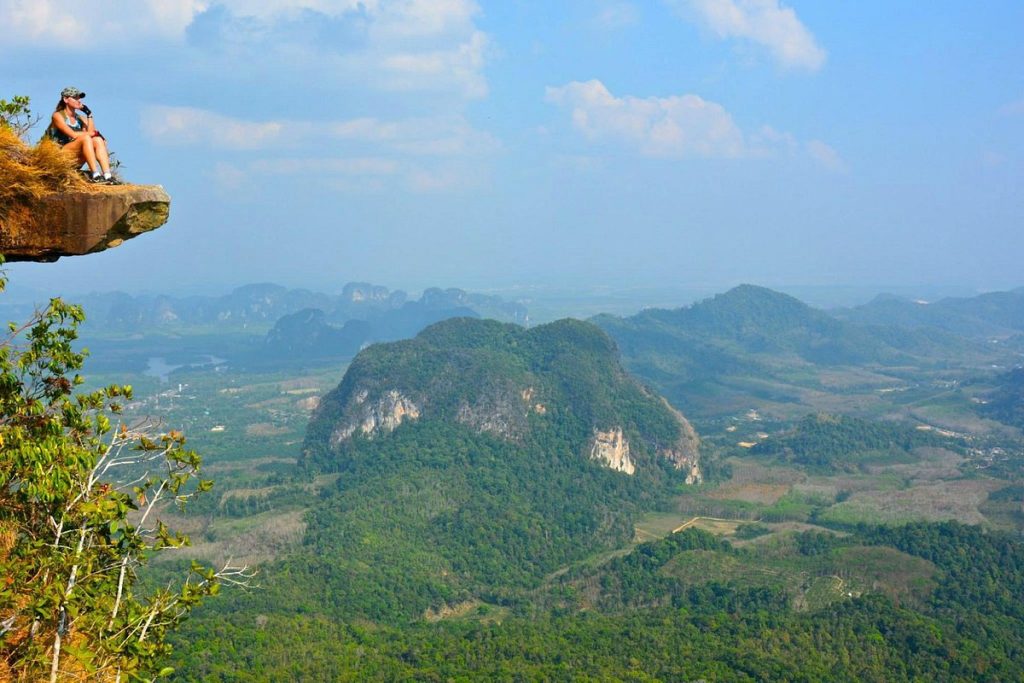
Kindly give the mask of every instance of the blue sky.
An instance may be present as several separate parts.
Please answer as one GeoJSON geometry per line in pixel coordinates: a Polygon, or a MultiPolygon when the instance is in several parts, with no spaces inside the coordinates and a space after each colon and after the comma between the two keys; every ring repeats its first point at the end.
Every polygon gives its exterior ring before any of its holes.
{"type": "Polygon", "coordinates": [[[62,86],[80,86],[131,182],[164,184],[173,197],[171,223],[105,254],[7,267],[14,285],[75,290],[179,291],[265,281],[332,290],[353,279],[415,289],[433,285],[491,288],[524,285],[724,288],[732,284],[901,286],[952,285],[988,290],[1022,285],[1024,145],[1024,6],[1022,2],[698,0],[569,0],[557,3],[508,0],[112,0],[92,4],[59,0],[0,0],[2,96],[29,94],[39,112],[51,112],[62,86]]]}

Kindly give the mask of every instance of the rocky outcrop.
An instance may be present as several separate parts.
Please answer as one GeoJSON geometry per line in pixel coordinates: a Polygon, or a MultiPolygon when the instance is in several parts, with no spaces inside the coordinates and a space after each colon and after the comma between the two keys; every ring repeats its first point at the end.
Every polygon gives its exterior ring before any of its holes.
{"type": "Polygon", "coordinates": [[[631,475],[635,473],[636,467],[630,456],[630,450],[628,440],[624,437],[622,428],[615,428],[607,431],[595,430],[592,447],[590,453],[590,458],[600,462],[610,469],[631,475]]]}
{"type": "Polygon", "coordinates": [[[330,441],[332,446],[336,446],[352,437],[357,430],[368,437],[393,431],[405,421],[419,419],[422,410],[411,400],[400,392],[395,390],[386,391],[377,401],[367,402],[368,393],[364,390],[355,397],[354,403],[361,407],[354,421],[347,422],[332,432],[330,441]]]}
{"type": "Polygon", "coordinates": [[[478,432],[486,432],[509,441],[520,442],[529,430],[528,413],[545,414],[542,404],[531,404],[537,391],[532,387],[520,390],[513,385],[496,383],[479,394],[472,403],[463,401],[459,407],[456,416],[458,422],[478,432]]]}
{"type": "Polygon", "coordinates": [[[672,447],[660,449],[658,455],[671,461],[676,469],[687,471],[686,484],[693,484],[700,483],[704,480],[699,464],[699,455],[700,439],[693,427],[683,415],[662,398],[662,402],[674,415],[680,427],[680,436],[672,447]]]}
{"type": "Polygon", "coordinates": [[[127,240],[160,227],[169,219],[170,198],[161,186],[91,186],[89,190],[55,193],[29,205],[6,207],[0,225],[0,251],[8,261],[52,262],[63,256],[91,254],[118,246],[127,240]]]}

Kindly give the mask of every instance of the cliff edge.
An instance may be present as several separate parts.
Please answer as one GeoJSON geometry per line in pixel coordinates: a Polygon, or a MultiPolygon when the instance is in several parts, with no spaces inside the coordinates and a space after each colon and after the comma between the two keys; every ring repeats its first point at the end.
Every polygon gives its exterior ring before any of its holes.
{"type": "Polygon", "coordinates": [[[0,252],[8,262],[17,261],[53,262],[61,257],[94,253],[118,246],[127,240],[160,227],[169,219],[170,197],[161,186],[122,185],[118,186],[91,186],[86,189],[72,189],[48,194],[37,199],[6,206],[0,217],[0,252]]]}

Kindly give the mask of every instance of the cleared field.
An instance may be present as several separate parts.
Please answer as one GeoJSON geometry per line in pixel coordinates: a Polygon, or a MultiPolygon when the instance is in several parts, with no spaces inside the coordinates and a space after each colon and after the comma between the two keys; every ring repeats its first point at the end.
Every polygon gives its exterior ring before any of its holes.
{"type": "Polygon", "coordinates": [[[165,553],[161,559],[172,559],[186,557],[218,566],[230,560],[232,564],[252,567],[274,559],[301,543],[306,527],[304,510],[294,510],[287,512],[270,512],[257,514],[241,519],[222,519],[205,526],[200,520],[187,517],[165,519],[171,527],[189,533],[193,544],[178,553],[165,553]]]}
{"type": "Polygon", "coordinates": [[[847,523],[905,523],[917,520],[937,521],[956,520],[969,524],[978,524],[988,522],[979,508],[987,499],[989,492],[1004,484],[989,480],[961,480],[957,481],[945,481],[892,491],[863,491],[855,493],[848,499],[825,510],[819,517],[824,521],[847,523]]]}
{"type": "Polygon", "coordinates": [[[447,620],[466,622],[477,622],[485,624],[494,623],[499,624],[512,613],[508,607],[490,604],[477,600],[471,600],[451,606],[444,606],[436,610],[431,609],[426,611],[423,618],[428,622],[434,623],[447,620]]]}
{"type": "Polygon", "coordinates": [[[663,538],[682,525],[693,519],[692,515],[680,513],[650,513],[643,516],[635,526],[635,543],[646,542],[663,538]]]}
{"type": "Polygon", "coordinates": [[[937,570],[931,563],[891,548],[858,546],[843,548],[818,556],[800,555],[786,538],[780,537],[762,545],[758,550],[756,562],[744,555],[735,555],[717,551],[695,550],[682,553],[663,568],[663,573],[682,582],[698,585],[714,582],[730,583],[741,586],[763,586],[779,588],[788,592],[797,610],[815,610],[837,601],[857,596],[868,591],[885,593],[897,601],[917,602],[921,600],[932,590],[937,570]]]}
{"type": "Polygon", "coordinates": [[[772,505],[789,492],[791,486],[787,484],[778,484],[747,482],[742,483],[728,482],[709,494],[708,498],[730,500],[738,500],[753,503],[772,505]]]}
{"type": "Polygon", "coordinates": [[[923,600],[935,586],[936,568],[932,563],[922,558],[911,556],[889,547],[851,547],[838,550],[835,557],[836,566],[846,566],[859,581],[870,590],[883,592],[897,602],[903,599],[923,600]]]}
{"type": "Polygon", "coordinates": [[[278,426],[268,422],[262,422],[258,423],[253,423],[246,426],[245,431],[246,435],[259,437],[276,436],[289,433],[291,431],[288,427],[278,426]]]}
{"type": "Polygon", "coordinates": [[[694,517],[694,518],[674,529],[672,533],[677,533],[691,527],[701,529],[717,535],[732,535],[740,525],[747,522],[740,520],[734,520],[704,517],[694,517]]]}
{"type": "Polygon", "coordinates": [[[744,484],[773,485],[789,485],[807,480],[808,476],[805,472],[795,468],[775,465],[768,465],[756,458],[744,457],[746,458],[734,457],[726,459],[732,470],[732,478],[723,487],[728,485],[737,486],[744,484]]]}

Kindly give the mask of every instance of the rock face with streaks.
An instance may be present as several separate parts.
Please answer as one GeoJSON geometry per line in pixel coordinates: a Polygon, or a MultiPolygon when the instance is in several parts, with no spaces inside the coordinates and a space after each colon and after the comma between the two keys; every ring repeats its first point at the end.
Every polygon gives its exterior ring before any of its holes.
{"type": "Polygon", "coordinates": [[[29,204],[5,207],[0,222],[0,251],[7,261],[25,261],[52,262],[61,257],[95,253],[119,246],[123,242],[155,229],[166,223],[169,217],[170,197],[161,186],[120,185],[91,187],[87,189],[52,194],[29,204]]]}
{"type": "Polygon", "coordinates": [[[610,469],[632,475],[636,469],[635,465],[630,457],[629,442],[624,436],[621,428],[616,428],[606,431],[596,430],[589,457],[600,462],[610,469]]]}
{"type": "Polygon", "coordinates": [[[357,431],[368,438],[372,438],[377,435],[392,432],[405,421],[419,419],[421,410],[414,402],[397,390],[387,390],[378,398],[371,402],[367,402],[368,391],[361,391],[353,403],[359,407],[348,420],[337,426],[331,436],[332,446],[336,446],[352,437],[357,431]]]}

